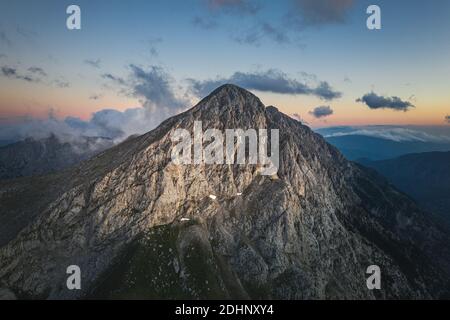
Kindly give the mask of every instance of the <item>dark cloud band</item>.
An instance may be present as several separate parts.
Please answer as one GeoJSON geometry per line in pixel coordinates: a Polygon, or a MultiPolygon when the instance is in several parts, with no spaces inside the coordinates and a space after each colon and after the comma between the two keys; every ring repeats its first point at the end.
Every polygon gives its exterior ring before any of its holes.
{"type": "Polygon", "coordinates": [[[265,92],[269,92],[292,95],[313,95],[325,100],[332,100],[342,96],[341,92],[335,91],[327,82],[322,81],[315,87],[313,87],[296,79],[293,79],[279,70],[270,69],[270,70],[262,72],[255,72],[251,73],[237,72],[227,78],[221,78],[210,80],[198,81],[200,80],[189,79],[194,94],[201,97],[205,96],[217,87],[226,83],[231,83],[250,90],[255,90],[265,92]]]}
{"type": "Polygon", "coordinates": [[[415,107],[411,102],[402,100],[401,98],[395,96],[389,97],[380,96],[373,92],[371,92],[356,100],[356,102],[360,102],[366,104],[369,108],[374,109],[389,109],[401,111],[409,111],[409,109],[415,107]]]}

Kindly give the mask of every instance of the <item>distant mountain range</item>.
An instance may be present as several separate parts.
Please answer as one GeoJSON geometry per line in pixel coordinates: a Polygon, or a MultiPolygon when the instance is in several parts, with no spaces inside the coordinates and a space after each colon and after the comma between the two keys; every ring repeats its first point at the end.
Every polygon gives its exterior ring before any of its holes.
{"type": "Polygon", "coordinates": [[[114,145],[111,139],[96,137],[72,137],[69,139],[63,139],[51,134],[51,137],[37,140],[30,138],[0,147],[0,179],[7,179],[28,176],[42,175],[64,169],[81,161],[87,159],[114,145]]]}
{"type": "Polygon", "coordinates": [[[377,161],[372,161],[368,159],[361,159],[357,160],[364,165],[373,168],[387,178],[393,185],[413,198],[425,208],[444,217],[450,222],[450,152],[428,152],[426,153],[410,154],[392,159],[377,161]]]}
{"type": "Polygon", "coordinates": [[[375,160],[381,160],[394,158],[405,154],[438,151],[450,151],[450,142],[416,141],[418,140],[404,141],[398,141],[363,135],[345,135],[343,136],[333,136],[325,138],[328,142],[336,147],[350,160],[366,159],[375,160]]]}
{"type": "MultiPolygon", "coordinates": [[[[155,129],[141,136],[133,137],[71,168],[54,174],[5,180],[0,183],[0,291],[19,298],[64,299],[86,298],[187,299],[399,299],[444,298],[450,296],[450,231],[374,171],[350,162],[335,148],[308,127],[262,102],[250,92],[231,84],[217,89],[191,109],[165,121],[155,129]],[[172,161],[173,133],[182,128],[192,134],[196,121],[201,121],[204,129],[279,129],[279,172],[270,176],[261,175],[261,166],[257,164],[177,164],[172,161]],[[68,290],[66,268],[71,265],[79,266],[82,273],[82,290],[68,290]],[[366,269],[372,265],[380,266],[382,285],[379,290],[368,290],[366,269]]],[[[233,158],[238,154],[233,145],[233,158]]]]}

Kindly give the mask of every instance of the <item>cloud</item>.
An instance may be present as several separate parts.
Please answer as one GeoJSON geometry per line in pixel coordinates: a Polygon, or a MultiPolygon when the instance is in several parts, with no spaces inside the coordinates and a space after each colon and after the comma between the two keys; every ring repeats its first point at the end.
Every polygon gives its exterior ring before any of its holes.
{"type": "Polygon", "coordinates": [[[134,64],[130,64],[129,66],[131,70],[131,94],[136,97],[143,99],[145,107],[152,109],[159,108],[159,111],[171,109],[178,110],[186,106],[187,100],[179,98],[176,94],[171,84],[175,82],[169,74],[164,71],[161,67],[153,65],[146,70],[134,64]]]}
{"type": "Polygon", "coordinates": [[[366,94],[361,98],[357,98],[356,102],[361,102],[366,104],[369,108],[374,109],[391,109],[401,111],[409,111],[409,109],[415,107],[411,102],[402,100],[398,97],[394,96],[392,97],[388,97],[380,96],[373,92],[366,94]]]}
{"type": "Polygon", "coordinates": [[[446,115],[448,116],[445,116],[444,120],[446,121],[444,122],[450,123],[450,115],[446,115]]]}
{"type": "Polygon", "coordinates": [[[84,137],[101,137],[113,139],[115,142],[119,142],[130,135],[137,133],[143,133],[148,131],[149,126],[148,117],[144,108],[139,107],[127,109],[123,112],[111,109],[105,109],[94,113],[90,119],[86,121],[76,117],[68,117],[64,119],[57,119],[51,111],[46,119],[39,119],[31,117],[24,117],[13,123],[2,124],[0,128],[0,140],[19,141],[27,138],[42,139],[54,135],[61,139],[75,141],[84,137]]]}
{"type": "Polygon", "coordinates": [[[125,80],[119,77],[117,77],[109,73],[105,73],[107,74],[103,74],[102,77],[103,78],[107,80],[110,80],[121,85],[125,85],[126,84],[125,80]]]}
{"type": "Polygon", "coordinates": [[[15,68],[7,67],[8,66],[3,66],[1,69],[3,75],[7,77],[16,76],[17,74],[17,72],[15,68]]]}
{"type": "Polygon", "coordinates": [[[95,60],[87,59],[83,61],[85,62],[84,63],[94,68],[100,68],[101,62],[100,58],[95,60]]]}
{"type": "Polygon", "coordinates": [[[37,83],[42,84],[48,86],[52,86],[60,88],[66,88],[70,87],[70,83],[62,78],[58,79],[49,79],[47,72],[42,68],[34,66],[28,68],[26,74],[18,71],[15,67],[7,66],[3,66],[0,70],[0,75],[1,75],[10,79],[22,80],[31,83],[37,83]]]}
{"type": "Polygon", "coordinates": [[[249,73],[236,72],[231,76],[227,78],[219,78],[212,80],[208,80],[200,81],[192,79],[188,79],[191,85],[191,89],[195,95],[202,97],[207,95],[213,90],[223,84],[228,83],[232,83],[250,90],[253,90],[283,94],[296,95],[300,94],[305,95],[313,95],[325,100],[330,100],[341,97],[341,93],[333,90],[329,84],[325,81],[319,82],[318,86],[312,87],[306,83],[301,82],[297,79],[293,79],[281,71],[273,69],[270,69],[266,71],[249,73]]]}
{"type": "Polygon", "coordinates": [[[332,110],[330,106],[320,106],[313,109],[313,110],[309,112],[312,115],[316,118],[321,118],[326,117],[332,115],[334,111],[332,110]]]}
{"type": "Polygon", "coordinates": [[[102,77],[118,86],[123,94],[139,99],[141,103],[142,107],[129,109],[119,114],[113,110],[95,113],[91,121],[96,124],[102,123],[102,128],[107,128],[119,139],[125,138],[132,134],[138,134],[146,132],[152,129],[164,120],[182,111],[191,105],[191,101],[185,97],[187,94],[181,95],[175,90],[173,85],[175,82],[171,75],[166,72],[162,67],[154,65],[145,68],[132,64],[128,65],[130,73],[125,78],[109,74],[103,74],[102,77]]]}
{"type": "MultiPolygon", "coordinates": [[[[172,86],[174,79],[159,66],[152,66],[145,68],[132,64],[128,66],[130,73],[126,79],[109,74],[102,75],[102,77],[120,87],[125,94],[138,98],[141,102],[142,106],[121,111],[110,109],[104,109],[94,113],[89,120],[83,120],[77,117],[68,117],[64,119],[57,119],[51,111],[46,119],[38,119],[31,117],[26,117],[12,123],[5,123],[0,126],[0,140],[18,141],[30,137],[37,139],[48,137],[53,134],[59,138],[76,140],[83,137],[102,137],[111,138],[117,143],[134,134],[140,134],[150,131],[170,116],[182,111],[192,103],[186,99],[179,97],[172,86]]],[[[10,77],[17,77],[17,71],[13,68],[3,67],[1,72],[10,77]]],[[[63,87],[70,85],[63,80],[57,79],[54,84],[63,87]]],[[[102,95],[94,94],[90,99],[98,99],[102,95]]]]}
{"type": "Polygon", "coordinates": [[[296,6],[300,17],[296,19],[300,26],[305,27],[344,23],[346,19],[348,12],[354,4],[355,0],[294,0],[296,6]]]}
{"type": "Polygon", "coordinates": [[[12,79],[22,80],[28,82],[39,82],[39,79],[32,78],[32,77],[27,75],[23,75],[18,73],[16,68],[5,66],[4,65],[1,69],[1,74],[5,77],[12,79]]]}
{"type": "Polygon", "coordinates": [[[42,77],[46,77],[47,75],[47,74],[42,68],[38,67],[31,67],[27,69],[29,70],[28,71],[34,74],[38,75],[42,77]]]}
{"type": "Polygon", "coordinates": [[[52,84],[56,86],[56,87],[63,88],[68,88],[70,87],[70,83],[62,79],[56,79],[52,81],[52,84]]]}

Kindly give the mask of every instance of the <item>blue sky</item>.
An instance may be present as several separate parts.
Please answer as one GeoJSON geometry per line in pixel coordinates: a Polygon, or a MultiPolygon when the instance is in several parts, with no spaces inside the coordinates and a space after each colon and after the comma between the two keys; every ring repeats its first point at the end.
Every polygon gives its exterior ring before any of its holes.
{"type": "Polygon", "coordinates": [[[0,118],[4,121],[22,116],[44,118],[51,112],[52,116],[63,119],[69,115],[88,121],[93,113],[106,109],[123,110],[143,107],[153,112],[163,109],[162,115],[167,116],[193,104],[213,85],[232,80],[254,92],[267,104],[273,104],[285,113],[298,116],[312,126],[390,124],[445,125],[445,116],[450,113],[448,82],[450,77],[450,2],[445,0],[422,1],[308,0],[262,1],[228,0],[140,1],[99,0],[79,1],[45,0],[41,1],[1,0],[0,5],[0,118]],[[80,5],[82,13],[82,30],[70,31],[65,27],[66,8],[71,4],[80,5]],[[382,15],[382,30],[370,31],[366,28],[366,8],[371,4],[380,5],[382,15]],[[370,105],[362,97],[373,92],[381,107],[370,105]],[[394,97],[415,107],[398,110],[394,97]],[[314,110],[327,106],[334,112],[321,116],[314,110]],[[336,96],[329,100],[319,89],[324,87],[336,96]],[[194,83],[203,90],[192,90],[194,83]],[[161,96],[161,85],[168,96],[161,96]]]}

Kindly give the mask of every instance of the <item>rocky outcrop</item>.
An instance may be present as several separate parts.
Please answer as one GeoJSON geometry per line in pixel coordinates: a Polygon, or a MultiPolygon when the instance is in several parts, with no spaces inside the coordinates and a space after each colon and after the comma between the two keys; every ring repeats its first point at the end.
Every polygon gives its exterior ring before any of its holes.
{"type": "MultiPolygon", "coordinates": [[[[446,296],[449,291],[450,267],[449,232],[427,218],[413,202],[392,188],[380,177],[346,160],[340,153],[307,127],[283,114],[273,107],[265,107],[255,95],[235,86],[227,85],[219,88],[190,110],[165,121],[156,129],[144,135],[130,139],[62,175],[47,178],[43,193],[51,186],[59,190],[41,199],[39,212],[21,230],[9,235],[0,251],[0,281],[22,298],[42,298],[59,299],[92,297],[123,298],[243,298],[312,299],[437,298],[446,296]],[[175,165],[171,160],[171,134],[178,128],[191,130],[196,120],[202,120],[203,129],[252,128],[277,128],[280,133],[280,165],[276,176],[262,176],[258,165],[175,165]],[[367,290],[365,269],[372,264],[380,266],[383,280],[381,290],[367,290]],[[82,273],[82,289],[70,291],[66,286],[66,267],[78,264],[82,273]]],[[[15,199],[14,192],[30,179],[0,187],[0,197],[8,196],[10,203],[15,199]]],[[[19,204],[13,205],[13,212],[21,212],[19,204]]],[[[23,214],[22,219],[27,220],[28,214],[23,214]]]]}

